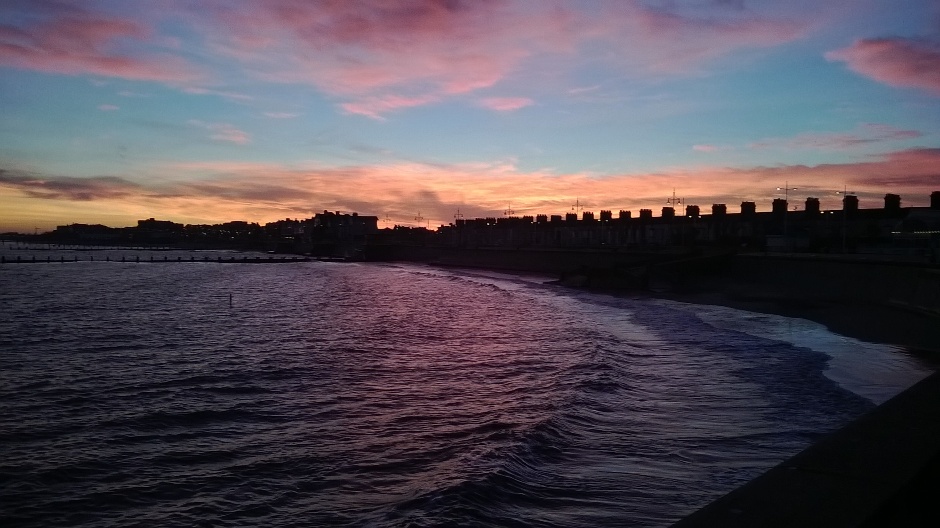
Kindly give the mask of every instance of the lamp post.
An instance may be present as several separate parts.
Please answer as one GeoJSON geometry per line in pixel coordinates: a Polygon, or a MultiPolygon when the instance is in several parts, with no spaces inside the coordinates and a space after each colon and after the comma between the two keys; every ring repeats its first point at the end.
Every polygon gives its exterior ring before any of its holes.
{"type": "MultiPolygon", "coordinates": [[[[673,218],[669,221],[673,223],[677,222],[676,218],[675,209],[683,204],[683,198],[677,198],[675,192],[675,187],[672,193],[672,197],[667,199],[666,201],[673,209],[673,218]]],[[[681,247],[684,243],[684,232],[683,223],[679,222],[679,244],[681,247]]],[[[674,230],[670,236],[674,238],[674,230]]],[[[674,244],[674,239],[669,243],[674,244]]],[[[680,216],[684,216],[680,211],[680,216]]]]}
{"type": "Polygon", "coordinates": [[[843,196],[842,197],[843,206],[842,211],[842,253],[846,254],[847,221],[846,200],[849,194],[847,190],[847,186],[844,186],[843,191],[835,191],[835,194],[843,196]]]}
{"type": "Polygon", "coordinates": [[[790,188],[786,180],[784,188],[778,187],[776,189],[777,191],[784,190],[785,192],[784,222],[784,239],[785,247],[789,248],[788,232],[788,220],[787,220],[789,211],[788,194],[789,190],[797,190],[798,188],[794,187],[790,188]]]}

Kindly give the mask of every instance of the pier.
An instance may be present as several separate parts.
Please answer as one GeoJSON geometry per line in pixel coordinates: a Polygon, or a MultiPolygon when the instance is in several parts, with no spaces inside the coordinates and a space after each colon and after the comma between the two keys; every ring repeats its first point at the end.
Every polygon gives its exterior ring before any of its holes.
{"type": "Polygon", "coordinates": [[[93,257],[81,258],[77,256],[66,257],[60,255],[57,259],[50,256],[43,258],[37,258],[33,255],[28,258],[22,258],[18,255],[15,259],[0,255],[0,264],[40,264],[90,262],[146,263],[162,264],[177,263],[261,264],[270,264],[308,262],[318,259],[302,256],[295,256],[287,257],[281,256],[264,258],[259,256],[255,257],[231,257],[225,258],[221,257],[211,258],[207,256],[200,257],[192,256],[185,258],[178,256],[174,259],[165,256],[161,259],[151,256],[142,259],[139,255],[115,257],[107,256],[97,259],[93,257]]]}

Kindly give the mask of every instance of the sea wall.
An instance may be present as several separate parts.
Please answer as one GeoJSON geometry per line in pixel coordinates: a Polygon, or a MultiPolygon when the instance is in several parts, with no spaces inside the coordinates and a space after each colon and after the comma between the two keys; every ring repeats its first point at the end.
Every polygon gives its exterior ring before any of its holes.
{"type": "Polygon", "coordinates": [[[892,306],[940,316],[940,269],[897,262],[844,258],[832,258],[792,255],[777,255],[743,254],[730,260],[725,270],[691,281],[691,287],[721,289],[725,294],[742,298],[789,300],[794,301],[875,304],[892,306]]]}
{"type": "Polygon", "coordinates": [[[686,248],[666,248],[658,250],[635,250],[580,248],[504,248],[497,247],[465,248],[439,246],[373,245],[366,248],[366,260],[379,261],[417,261],[443,266],[546,273],[557,275],[579,273],[587,275],[596,273],[647,265],[651,263],[668,261],[691,252],[686,248]]]}
{"type": "Polygon", "coordinates": [[[445,266],[542,273],[554,275],[567,285],[600,289],[683,293],[709,291],[742,299],[821,303],[855,303],[891,306],[940,316],[940,270],[937,266],[853,255],[828,255],[741,253],[719,248],[664,247],[656,249],[592,248],[506,248],[496,247],[462,248],[441,246],[388,244],[366,246],[363,260],[376,261],[416,261],[445,266]]]}

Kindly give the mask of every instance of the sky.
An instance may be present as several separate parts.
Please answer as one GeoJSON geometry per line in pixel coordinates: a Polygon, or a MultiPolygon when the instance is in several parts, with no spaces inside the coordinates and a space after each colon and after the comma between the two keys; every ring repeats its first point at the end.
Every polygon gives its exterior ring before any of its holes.
{"type": "Polygon", "coordinates": [[[381,225],[445,225],[460,217],[563,214],[581,206],[584,211],[653,209],[656,215],[673,195],[706,211],[719,202],[735,213],[742,201],[755,201],[759,210],[770,210],[772,199],[787,197],[791,208],[801,209],[808,196],[818,197],[824,210],[841,208],[841,191],[858,194],[862,208],[882,207],[885,193],[901,194],[903,206],[927,206],[931,191],[940,190],[940,3],[935,0],[645,0],[552,1],[548,0],[3,0],[0,4],[0,231],[41,232],[72,222],[126,227],[149,217],[189,224],[309,218],[324,210],[376,215],[381,225]]]}

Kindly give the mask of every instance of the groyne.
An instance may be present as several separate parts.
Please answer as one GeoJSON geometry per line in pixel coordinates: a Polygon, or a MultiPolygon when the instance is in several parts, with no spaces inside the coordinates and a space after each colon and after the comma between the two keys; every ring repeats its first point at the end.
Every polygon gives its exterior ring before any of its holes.
{"type": "Polygon", "coordinates": [[[0,257],[0,264],[40,264],[90,262],[148,263],[160,264],[179,263],[190,263],[265,264],[307,262],[321,259],[314,259],[307,257],[285,257],[281,256],[275,257],[230,257],[226,258],[220,257],[213,258],[192,256],[185,258],[178,256],[173,259],[166,257],[160,258],[148,257],[142,258],[138,255],[115,257],[108,256],[96,259],[92,257],[82,258],[75,256],[66,257],[61,255],[57,258],[49,256],[45,258],[37,258],[33,255],[28,258],[22,258],[18,256],[14,259],[4,256],[0,257]]]}
{"type": "Polygon", "coordinates": [[[720,498],[675,524],[674,528],[723,527],[753,527],[790,528],[814,526],[839,527],[914,526],[940,526],[940,507],[936,505],[935,491],[940,472],[940,373],[935,373],[904,392],[745,485],[720,498]]]}

